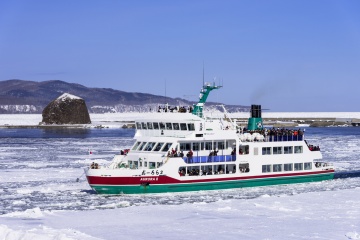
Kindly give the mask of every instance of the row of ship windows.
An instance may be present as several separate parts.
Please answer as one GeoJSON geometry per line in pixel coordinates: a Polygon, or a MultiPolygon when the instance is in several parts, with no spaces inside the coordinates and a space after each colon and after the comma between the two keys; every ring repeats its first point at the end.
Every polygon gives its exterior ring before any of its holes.
{"type": "Polygon", "coordinates": [[[177,123],[165,122],[167,123],[161,122],[136,122],[136,127],[137,129],[160,130],[174,130],[191,131],[195,131],[195,127],[194,123],[177,123]]]}
{"type": "Polygon", "coordinates": [[[132,150],[141,151],[160,151],[165,152],[169,151],[173,143],[169,143],[159,142],[158,143],[154,142],[136,142],[133,147],[132,150]]]}
{"type": "Polygon", "coordinates": [[[312,164],[311,162],[307,162],[305,163],[294,163],[280,164],[276,164],[262,165],[262,172],[264,173],[273,172],[292,171],[293,171],[312,170],[312,164]]]}
{"type": "Polygon", "coordinates": [[[263,147],[262,150],[262,155],[281,154],[285,154],[302,153],[303,151],[303,147],[301,146],[285,146],[281,147],[263,147]]]}

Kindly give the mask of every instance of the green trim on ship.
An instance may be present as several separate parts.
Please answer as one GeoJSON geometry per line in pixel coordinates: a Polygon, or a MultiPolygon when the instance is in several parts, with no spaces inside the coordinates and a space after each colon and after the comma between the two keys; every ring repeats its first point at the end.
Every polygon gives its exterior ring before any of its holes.
{"type": "Polygon", "coordinates": [[[167,184],[151,184],[147,186],[133,185],[94,185],[90,186],[98,193],[103,194],[135,194],[154,193],[177,192],[193,191],[208,190],[216,190],[237,188],[250,187],[266,186],[270,185],[289,184],[320,181],[329,180],[334,179],[334,172],[312,175],[277,177],[265,178],[251,179],[247,179],[224,181],[211,182],[191,183],[167,184]]]}

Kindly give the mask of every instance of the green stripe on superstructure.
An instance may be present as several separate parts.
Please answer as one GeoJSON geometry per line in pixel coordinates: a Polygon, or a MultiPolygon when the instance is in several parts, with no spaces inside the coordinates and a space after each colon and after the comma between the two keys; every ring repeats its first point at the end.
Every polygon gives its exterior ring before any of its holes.
{"type": "Polygon", "coordinates": [[[193,191],[208,190],[214,190],[227,189],[249,187],[265,186],[269,185],[288,184],[310,182],[328,180],[333,179],[335,173],[330,173],[321,174],[313,175],[298,176],[282,177],[278,177],[255,179],[238,180],[226,181],[210,182],[179,184],[150,184],[149,186],[131,185],[132,186],[124,185],[92,185],[92,187],[97,193],[104,194],[135,194],[154,193],[177,192],[193,191]]]}

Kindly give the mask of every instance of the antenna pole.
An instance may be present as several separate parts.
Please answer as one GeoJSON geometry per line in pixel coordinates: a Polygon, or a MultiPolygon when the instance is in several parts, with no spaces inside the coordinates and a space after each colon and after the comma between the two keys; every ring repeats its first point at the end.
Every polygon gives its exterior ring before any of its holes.
{"type": "Polygon", "coordinates": [[[203,62],[203,87],[204,85],[204,60],[203,62]]]}

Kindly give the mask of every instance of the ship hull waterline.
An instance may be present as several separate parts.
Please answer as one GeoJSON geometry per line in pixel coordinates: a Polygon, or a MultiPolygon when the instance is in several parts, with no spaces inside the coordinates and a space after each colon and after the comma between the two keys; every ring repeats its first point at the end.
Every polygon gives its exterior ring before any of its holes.
{"type": "MultiPolygon", "coordinates": [[[[191,183],[174,183],[166,184],[152,183],[130,184],[121,185],[115,184],[108,184],[100,183],[102,184],[90,183],[91,188],[100,194],[137,194],[156,193],[179,192],[204,191],[211,190],[234,189],[238,188],[253,187],[276,185],[294,184],[298,183],[315,182],[328,180],[332,180],[334,177],[334,170],[330,171],[314,174],[266,177],[257,177],[231,180],[190,182],[191,183]]],[[[88,181],[93,182],[94,177],[88,176],[88,181]]]]}

